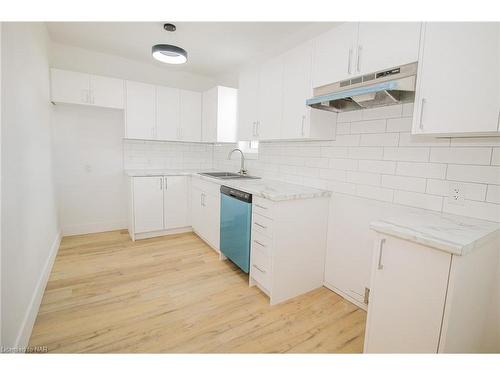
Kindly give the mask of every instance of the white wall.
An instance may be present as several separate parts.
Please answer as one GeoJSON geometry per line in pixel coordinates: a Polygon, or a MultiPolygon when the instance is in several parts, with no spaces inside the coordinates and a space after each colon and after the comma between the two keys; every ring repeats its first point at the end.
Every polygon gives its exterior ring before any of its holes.
{"type": "Polygon", "coordinates": [[[127,218],[127,205],[126,182],[123,172],[123,153],[122,140],[124,131],[123,118],[123,111],[118,110],[72,105],[57,104],[54,108],[52,121],[55,173],[61,226],[64,235],[98,232],[126,228],[127,218]]]}
{"type": "Polygon", "coordinates": [[[216,85],[216,79],[204,76],[183,72],[174,68],[161,67],[129,59],[114,55],[97,52],[52,42],[51,47],[51,67],[88,73],[142,82],[198,91],[203,91],[216,85]]]}
{"type": "Polygon", "coordinates": [[[2,341],[4,346],[9,347],[26,345],[36,316],[48,275],[59,244],[59,231],[53,174],[51,146],[50,116],[52,110],[49,98],[49,77],[48,36],[45,25],[41,23],[4,23],[2,34],[2,190],[1,202],[2,206],[2,341]]]}

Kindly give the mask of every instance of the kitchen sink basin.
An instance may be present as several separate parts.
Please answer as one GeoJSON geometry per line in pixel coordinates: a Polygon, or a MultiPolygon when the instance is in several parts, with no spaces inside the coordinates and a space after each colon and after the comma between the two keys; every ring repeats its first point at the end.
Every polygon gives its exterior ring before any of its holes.
{"type": "Polygon", "coordinates": [[[247,175],[243,175],[238,173],[226,172],[207,172],[205,173],[198,173],[201,175],[214,178],[226,180],[227,179],[260,179],[260,177],[253,176],[247,175]]]}

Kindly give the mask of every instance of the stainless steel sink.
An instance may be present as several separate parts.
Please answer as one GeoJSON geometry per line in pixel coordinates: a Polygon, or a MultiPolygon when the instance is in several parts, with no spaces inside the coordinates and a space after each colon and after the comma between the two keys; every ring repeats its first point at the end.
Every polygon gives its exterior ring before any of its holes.
{"type": "Polygon", "coordinates": [[[260,179],[260,177],[253,176],[247,175],[243,175],[238,173],[226,172],[207,172],[205,173],[198,173],[201,175],[210,177],[224,180],[229,179],[260,179]]]}

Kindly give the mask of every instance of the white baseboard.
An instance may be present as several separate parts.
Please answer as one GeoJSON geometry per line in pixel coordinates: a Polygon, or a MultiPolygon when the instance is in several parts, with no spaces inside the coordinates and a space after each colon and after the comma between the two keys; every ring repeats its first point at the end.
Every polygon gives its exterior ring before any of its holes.
{"type": "Polygon", "coordinates": [[[367,311],[367,305],[357,300],[348,294],[347,294],[341,290],[325,282],[324,281],[324,286],[329,289],[338,294],[345,299],[354,304],[360,308],[366,311],[367,311]]]}
{"type": "Polygon", "coordinates": [[[164,230],[151,232],[141,233],[136,233],[132,238],[134,241],[137,240],[145,239],[162,236],[184,233],[188,232],[192,232],[192,227],[188,226],[189,227],[184,227],[164,230]]]}
{"type": "Polygon", "coordinates": [[[62,232],[59,231],[51,246],[50,252],[34,291],[29,305],[22,322],[19,334],[16,339],[14,347],[19,348],[27,348],[32,331],[34,325],[48,280],[62,239],[62,232]]]}
{"type": "Polygon", "coordinates": [[[63,236],[75,235],[95,233],[105,232],[109,231],[125,229],[127,228],[127,221],[119,221],[115,222],[102,222],[92,223],[73,225],[62,225],[62,232],[63,236]]]}

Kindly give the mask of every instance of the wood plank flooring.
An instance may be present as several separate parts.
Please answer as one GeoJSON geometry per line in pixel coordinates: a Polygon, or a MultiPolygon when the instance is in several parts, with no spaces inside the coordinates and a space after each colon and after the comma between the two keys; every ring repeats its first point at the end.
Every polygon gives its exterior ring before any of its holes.
{"type": "Polygon", "coordinates": [[[229,261],[219,261],[218,255],[193,233],[189,233],[131,242],[126,231],[115,231],[96,234],[66,237],[62,241],[43,299],[30,341],[30,346],[46,346],[49,352],[68,353],[92,352],[97,353],[272,353],[286,352],[307,353],[362,352],[366,313],[326,288],[320,288],[287,302],[271,307],[267,297],[256,288],[248,288],[248,277],[229,261]]]}

